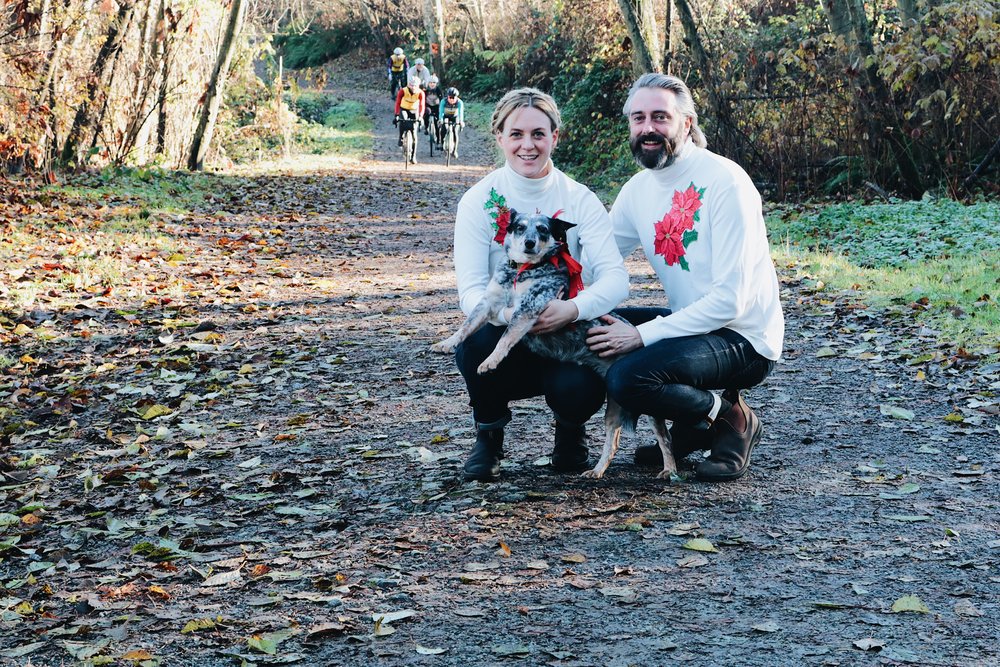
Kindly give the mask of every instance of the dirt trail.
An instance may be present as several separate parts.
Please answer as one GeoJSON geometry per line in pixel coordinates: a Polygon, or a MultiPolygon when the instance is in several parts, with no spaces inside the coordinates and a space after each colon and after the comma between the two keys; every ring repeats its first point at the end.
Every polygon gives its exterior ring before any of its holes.
{"type": "MultiPolygon", "coordinates": [[[[40,640],[45,646],[8,664],[54,665],[69,661],[65,640],[94,644],[110,636],[118,652],[143,648],[172,665],[274,664],[491,666],[500,664],[551,665],[998,665],[996,629],[1000,624],[996,419],[955,425],[942,418],[968,398],[960,368],[909,364],[887,352],[893,339],[920,333],[887,329],[837,298],[820,299],[783,274],[788,330],[786,355],[770,379],[747,396],[766,429],[748,476],[730,484],[664,483],[631,464],[632,438],[600,482],[552,473],[540,460],[551,449],[552,424],[542,400],[515,403],[501,483],[462,483],[459,470],[473,438],[462,383],[449,357],[430,354],[427,347],[459,324],[450,254],[451,225],[458,196],[493,164],[492,141],[477,127],[465,131],[459,166],[448,169],[421,146],[420,163],[404,174],[381,78],[347,66],[332,71],[330,90],[365,102],[376,120],[374,159],[345,171],[252,179],[241,197],[225,197],[172,231],[202,253],[199,261],[236,286],[224,298],[191,300],[189,317],[211,322],[228,343],[221,352],[198,356],[198,374],[227,370],[247,378],[220,389],[206,379],[202,394],[169,425],[199,424],[202,435],[187,457],[169,455],[179,445],[150,446],[148,461],[159,464],[162,493],[129,484],[96,488],[82,508],[53,506],[44,529],[27,542],[38,560],[80,562],[81,568],[54,568],[53,620],[16,623],[4,616],[3,651],[40,640]],[[264,215],[278,219],[284,246],[267,262],[224,253],[216,239],[264,215]],[[152,566],[135,544],[174,539],[186,553],[175,568],[152,566]],[[170,597],[99,594],[99,586],[129,585],[164,587],[170,597]],[[903,596],[917,596],[929,613],[892,612],[903,596]],[[213,628],[180,633],[189,620],[220,617],[213,628]],[[95,530],[65,547],[73,520],[95,530]],[[683,548],[695,537],[711,541],[714,553],[683,548]],[[899,419],[882,405],[908,408],[914,419],[899,419]],[[252,638],[275,642],[270,656],[252,638]],[[236,572],[222,582],[203,577],[236,572]]],[[[640,258],[632,257],[633,304],[655,303],[657,293],[640,258]]],[[[63,471],[49,492],[79,495],[81,463],[62,450],[63,471]]],[[[96,472],[121,465],[106,442],[75,442],[96,472]]],[[[122,414],[93,414],[79,420],[121,431],[122,414]]],[[[5,582],[24,572],[28,558],[6,561],[5,582]]],[[[601,426],[596,418],[588,427],[596,451],[601,426]]]]}

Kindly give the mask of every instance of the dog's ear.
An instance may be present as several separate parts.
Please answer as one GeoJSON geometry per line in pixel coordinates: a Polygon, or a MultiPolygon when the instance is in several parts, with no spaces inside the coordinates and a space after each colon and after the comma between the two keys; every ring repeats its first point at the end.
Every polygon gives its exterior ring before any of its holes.
{"type": "Polygon", "coordinates": [[[511,222],[521,215],[514,208],[510,208],[508,209],[509,213],[509,219],[511,222]]]}
{"type": "Polygon", "coordinates": [[[565,243],[567,240],[567,233],[569,229],[576,226],[576,224],[554,217],[550,219],[550,227],[553,237],[558,241],[565,243]]]}

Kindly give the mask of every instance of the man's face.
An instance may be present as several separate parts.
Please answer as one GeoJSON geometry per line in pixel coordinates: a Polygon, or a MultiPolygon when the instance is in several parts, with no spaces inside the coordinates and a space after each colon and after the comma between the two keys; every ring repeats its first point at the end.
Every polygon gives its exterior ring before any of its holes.
{"type": "Polygon", "coordinates": [[[672,165],[689,136],[691,119],[680,114],[677,110],[675,93],[656,87],[639,89],[633,96],[628,117],[630,132],[629,138],[631,150],[638,164],[646,169],[662,169],[672,165]]]}

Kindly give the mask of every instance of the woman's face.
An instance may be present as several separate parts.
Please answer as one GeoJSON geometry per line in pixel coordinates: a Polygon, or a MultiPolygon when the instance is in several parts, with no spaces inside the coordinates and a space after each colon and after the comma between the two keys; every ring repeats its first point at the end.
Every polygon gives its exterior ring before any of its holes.
{"type": "Polygon", "coordinates": [[[503,128],[497,135],[497,141],[505,156],[507,162],[516,173],[527,178],[541,178],[547,175],[551,169],[550,156],[557,143],[559,130],[551,130],[551,121],[546,114],[534,107],[520,107],[509,115],[504,123],[503,128]]]}

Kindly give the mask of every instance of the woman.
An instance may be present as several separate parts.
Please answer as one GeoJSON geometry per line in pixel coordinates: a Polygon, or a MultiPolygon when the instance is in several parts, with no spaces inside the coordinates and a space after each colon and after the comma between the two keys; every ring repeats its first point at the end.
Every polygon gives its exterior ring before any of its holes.
{"type": "MultiPolygon", "coordinates": [[[[608,213],[595,194],[554,167],[550,157],[559,137],[560,114],[553,98],[531,87],[509,91],[496,105],[490,127],[505,158],[505,165],[489,174],[462,197],[457,210],[454,255],[460,305],[467,316],[483,296],[497,262],[508,261],[502,244],[511,209],[530,214],[538,211],[576,224],[568,233],[567,244],[572,255],[583,265],[585,289],[571,299],[550,301],[531,332],[535,334],[550,333],[579,320],[591,319],[607,313],[628,295],[628,275],[615,243],[608,213]]],[[[463,470],[466,480],[496,481],[499,477],[504,428],[511,418],[508,402],[543,394],[556,420],[552,467],[563,472],[580,471],[589,467],[584,424],[603,404],[606,392],[602,378],[592,371],[575,364],[557,362],[537,356],[519,343],[494,372],[480,376],[476,369],[494,348],[511,313],[503,312],[500,321],[490,322],[461,344],[456,352],[456,361],[467,385],[478,436],[463,470]]]]}

